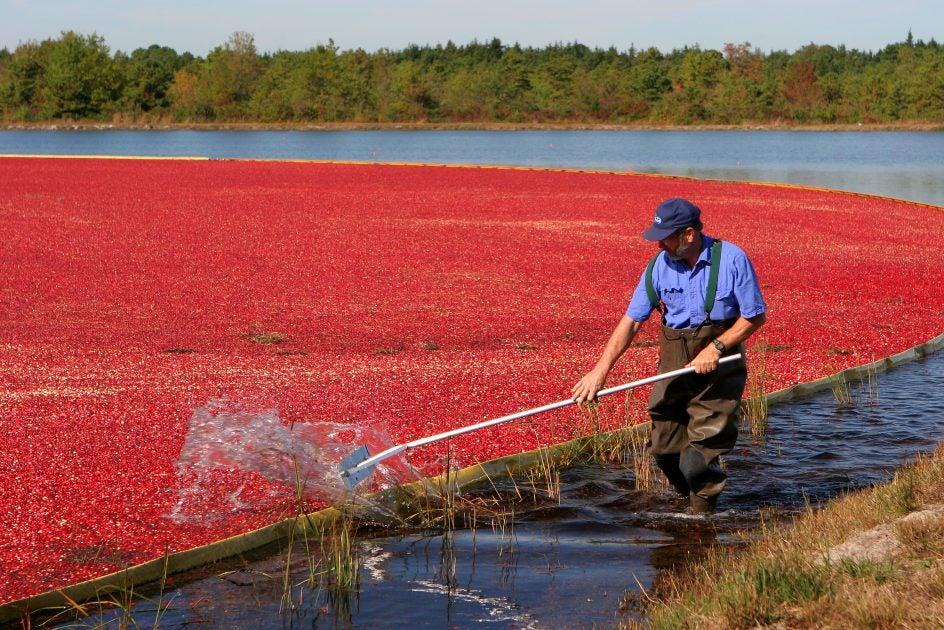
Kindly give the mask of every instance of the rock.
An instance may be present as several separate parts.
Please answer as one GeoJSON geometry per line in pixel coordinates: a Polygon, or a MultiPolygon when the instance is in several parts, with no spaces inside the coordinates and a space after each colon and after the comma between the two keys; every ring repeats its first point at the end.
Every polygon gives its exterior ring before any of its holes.
{"type": "Polygon", "coordinates": [[[823,558],[819,559],[818,564],[831,563],[838,563],[844,560],[859,562],[865,561],[878,562],[886,561],[900,556],[904,552],[904,547],[898,535],[898,524],[912,525],[944,518],[944,505],[938,505],[925,506],[922,510],[913,512],[892,522],[879,525],[869,530],[856,533],[844,542],[830,549],[823,558]]]}
{"type": "Polygon", "coordinates": [[[902,548],[893,524],[882,524],[870,530],[857,533],[841,544],[834,547],[828,551],[821,563],[828,562],[832,564],[839,563],[844,560],[880,562],[902,554],[902,548]]]}

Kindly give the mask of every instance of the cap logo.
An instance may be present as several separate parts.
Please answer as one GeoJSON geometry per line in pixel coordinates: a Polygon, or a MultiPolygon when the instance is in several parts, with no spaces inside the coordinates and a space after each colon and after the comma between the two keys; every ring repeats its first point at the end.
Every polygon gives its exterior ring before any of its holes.
{"type": "Polygon", "coordinates": [[[656,216],[654,220],[655,223],[657,224],[661,224],[662,222],[662,218],[658,216],[656,216]]]}

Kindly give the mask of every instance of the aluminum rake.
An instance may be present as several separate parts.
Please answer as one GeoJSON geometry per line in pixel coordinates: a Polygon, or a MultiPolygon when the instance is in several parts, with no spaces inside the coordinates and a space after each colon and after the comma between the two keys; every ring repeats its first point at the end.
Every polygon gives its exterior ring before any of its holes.
{"type": "MultiPolygon", "coordinates": [[[[349,490],[371,475],[378,462],[408,450],[481,429],[494,426],[526,417],[576,404],[575,400],[567,399],[537,407],[422,438],[391,447],[375,455],[371,456],[366,445],[362,445],[341,461],[339,465],[341,477],[349,490]]],[[[597,391],[596,398],[601,397],[694,372],[695,367],[687,367],[597,391]]],[[[741,359],[743,355],[739,353],[719,359],[719,365],[741,359]]]]}

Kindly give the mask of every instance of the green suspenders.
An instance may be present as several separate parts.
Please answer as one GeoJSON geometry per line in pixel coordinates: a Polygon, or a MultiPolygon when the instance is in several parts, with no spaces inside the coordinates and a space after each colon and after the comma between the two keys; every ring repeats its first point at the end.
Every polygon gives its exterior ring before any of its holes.
{"type": "Polygon", "coordinates": [[[705,305],[706,321],[710,320],[711,311],[714,306],[721,263],[721,253],[722,241],[719,239],[714,242],[711,252],[711,261],[708,282],[706,289],[705,305]]]}
{"type": "Polygon", "coordinates": [[[645,282],[647,294],[652,308],[655,309],[659,309],[661,302],[659,296],[654,287],[652,278],[655,262],[662,253],[661,251],[660,253],[653,257],[648,264],[645,274],[645,282]]]}
{"type": "MultiPolygon", "coordinates": [[[[706,314],[706,321],[710,319],[710,314],[715,302],[720,266],[720,261],[722,242],[719,238],[713,242],[710,258],[710,267],[704,305],[706,314]]],[[[663,252],[660,252],[650,260],[646,269],[645,276],[646,291],[652,308],[661,310],[661,300],[653,285],[653,269],[656,261],[663,252]]]]}

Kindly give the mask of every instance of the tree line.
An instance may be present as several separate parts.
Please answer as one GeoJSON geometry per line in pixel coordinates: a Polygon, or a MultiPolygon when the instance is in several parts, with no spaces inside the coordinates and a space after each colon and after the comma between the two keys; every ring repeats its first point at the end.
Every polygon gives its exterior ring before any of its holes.
{"type": "Polygon", "coordinates": [[[124,122],[442,122],[726,124],[761,123],[875,123],[909,121],[944,121],[944,48],[935,41],[915,40],[912,36],[874,52],[811,43],[795,51],[763,52],[747,43],[726,45],[719,51],[690,46],[665,53],[657,49],[590,48],[579,43],[555,44],[540,48],[506,44],[497,39],[463,45],[408,46],[400,50],[340,50],[332,41],[303,51],[258,52],[251,34],[238,31],[204,58],[158,45],[112,54],[103,37],[67,31],[56,38],[22,43],[12,51],[0,48],[0,114],[5,121],[98,120],[124,122]]]}

